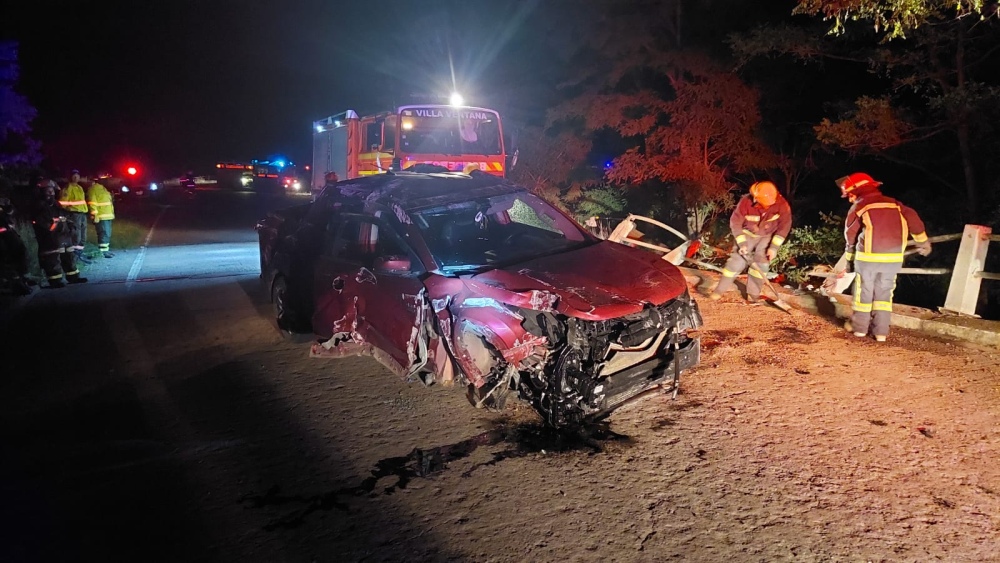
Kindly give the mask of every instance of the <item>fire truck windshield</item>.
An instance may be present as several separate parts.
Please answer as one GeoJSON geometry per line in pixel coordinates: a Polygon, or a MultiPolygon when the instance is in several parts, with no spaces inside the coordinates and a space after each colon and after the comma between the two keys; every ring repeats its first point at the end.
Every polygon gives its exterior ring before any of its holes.
{"type": "Polygon", "coordinates": [[[501,132],[498,115],[492,111],[470,108],[451,108],[429,107],[403,109],[399,116],[399,144],[400,152],[406,154],[428,154],[459,155],[463,154],[496,155],[502,154],[501,132]]]}

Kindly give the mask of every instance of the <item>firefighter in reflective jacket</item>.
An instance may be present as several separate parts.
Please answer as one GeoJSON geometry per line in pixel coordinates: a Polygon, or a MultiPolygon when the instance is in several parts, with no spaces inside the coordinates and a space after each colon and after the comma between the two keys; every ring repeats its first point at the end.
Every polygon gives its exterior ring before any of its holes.
{"type": "Polygon", "coordinates": [[[731,215],[730,226],[736,242],[736,246],[724,267],[721,280],[710,296],[712,300],[717,300],[733,287],[735,277],[748,267],[747,296],[748,302],[752,304],[758,303],[765,276],[780,247],[786,239],[791,228],[792,219],[790,205],[778,192],[774,183],[767,181],[754,183],[750,188],[749,194],[742,197],[731,215]]]}
{"type": "Polygon", "coordinates": [[[51,180],[44,180],[39,184],[41,199],[33,217],[33,226],[38,245],[38,256],[40,264],[47,276],[49,287],[60,288],[65,286],[63,279],[65,273],[66,282],[72,284],[87,282],[87,278],[81,277],[75,261],[74,248],[75,225],[67,219],[67,215],[56,199],[56,183],[51,180]]]}
{"type": "MultiPolygon", "coordinates": [[[[80,184],[80,175],[77,170],[73,170],[68,183],[59,193],[58,203],[66,212],[67,220],[74,225],[72,250],[78,259],[83,259],[84,244],[86,239],[86,221],[89,210],[87,204],[83,188],[80,184]]],[[[90,261],[86,258],[85,263],[90,261]]]]}
{"type": "Polygon", "coordinates": [[[834,272],[838,277],[852,269],[856,274],[854,285],[853,312],[850,329],[856,337],[865,338],[870,332],[878,342],[884,342],[889,334],[893,293],[896,277],[901,269],[908,238],[912,235],[918,253],[926,257],[932,250],[922,221],[915,211],[892,198],[883,195],[879,188],[881,184],[865,173],[855,173],[836,180],[842,196],[853,203],[845,219],[846,269],[834,272]]]}
{"type": "Polygon", "coordinates": [[[115,218],[112,194],[100,183],[90,180],[86,195],[90,218],[95,226],[99,250],[105,258],[111,258],[115,255],[110,251],[110,241],[112,230],[112,222],[115,218]]]}

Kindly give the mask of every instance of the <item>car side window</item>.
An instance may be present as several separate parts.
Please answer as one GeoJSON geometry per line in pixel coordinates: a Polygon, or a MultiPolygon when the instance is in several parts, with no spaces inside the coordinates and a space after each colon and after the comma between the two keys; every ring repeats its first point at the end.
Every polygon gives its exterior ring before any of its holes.
{"type": "Polygon", "coordinates": [[[342,219],[342,224],[332,248],[333,255],[339,260],[356,264],[362,267],[373,268],[376,258],[391,256],[404,256],[410,258],[412,265],[417,267],[416,257],[391,228],[376,219],[357,217],[342,219]]]}

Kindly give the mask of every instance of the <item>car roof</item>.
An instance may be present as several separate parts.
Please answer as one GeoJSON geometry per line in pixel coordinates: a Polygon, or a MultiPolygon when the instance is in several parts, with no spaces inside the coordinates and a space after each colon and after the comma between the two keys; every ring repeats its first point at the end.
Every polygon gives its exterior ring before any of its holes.
{"type": "Polygon", "coordinates": [[[483,173],[474,173],[470,175],[459,173],[421,173],[399,172],[388,174],[380,174],[339,182],[322,193],[321,199],[344,197],[360,198],[367,202],[388,205],[395,204],[408,211],[421,209],[510,193],[527,191],[526,189],[501,178],[483,173]]]}

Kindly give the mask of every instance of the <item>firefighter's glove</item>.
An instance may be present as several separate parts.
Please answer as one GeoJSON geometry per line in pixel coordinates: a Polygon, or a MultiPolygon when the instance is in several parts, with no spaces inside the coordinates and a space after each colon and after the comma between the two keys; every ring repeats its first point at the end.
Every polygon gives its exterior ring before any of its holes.
{"type": "Polygon", "coordinates": [[[928,241],[916,244],[916,253],[922,256],[927,256],[931,253],[932,249],[932,244],[928,241]]]}
{"type": "Polygon", "coordinates": [[[741,243],[737,245],[737,249],[739,254],[744,257],[748,257],[749,255],[749,249],[747,244],[745,243],[741,243]]]}
{"type": "Polygon", "coordinates": [[[772,246],[767,249],[766,253],[767,261],[772,262],[776,258],[778,251],[777,247],[772,246]]]}
{"type": "Polygon", "coordinates": [[[96,224],[100,222],[101,221],[100,217],[96,216],[93,219],[94,224],[96,224]]]}

